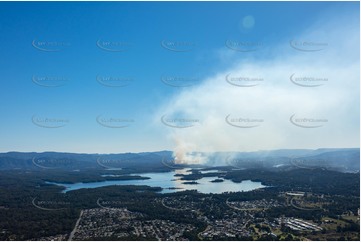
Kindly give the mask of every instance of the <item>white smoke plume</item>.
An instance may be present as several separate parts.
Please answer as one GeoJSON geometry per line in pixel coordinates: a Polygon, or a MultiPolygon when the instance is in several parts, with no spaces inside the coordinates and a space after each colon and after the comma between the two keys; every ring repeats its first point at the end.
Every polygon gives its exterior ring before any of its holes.
{"type": "MultiPolygon", "coordinates": [[[[335,21],[319,21],[298,36],[291,36],[272,48],[261,50],[267,58],[254,59],[242,53],[234,53],[226,48],[222,51],[233,58],[238,59],[232,66],[220,73],[205,79],[200,85],[184,88],[163,106],[159,108],[156,119],[164,115],[196,119],[200,121],[191,127],[183,128],[172,128],[166,127],[169,131],[169,138],[174,144],[175,163],[200,164],[207,162],[207,156],[198,152],[210,153],[222,151],[237,152],[288,148],[292,149],[305,148],[334,147],[359,147],[359,83],[360,79],[359,46],[360,41],[359,34],[358,17],[353,15],[340,18],[335,21]],[[322,42],[327,44],[323,50],[312,52],[299,51],[291,47],[289,43],[293,39],[304,41],[322,42]],[[289,121],[292,116],[296,118],[321,119],[325,121],[317,128],[304,128],[296,126],[289,121]],[[302,87],[291,82],[292,77],[310,77],[323,79],[320,86],[314,87],[302,87]],[[242,87],[230,84],[226,78],[239,77],[253,79],[258,79],[257,85],[250,87],[242,87]]],[[[250,81],[246,84],[254,84],[250,81]]]]}

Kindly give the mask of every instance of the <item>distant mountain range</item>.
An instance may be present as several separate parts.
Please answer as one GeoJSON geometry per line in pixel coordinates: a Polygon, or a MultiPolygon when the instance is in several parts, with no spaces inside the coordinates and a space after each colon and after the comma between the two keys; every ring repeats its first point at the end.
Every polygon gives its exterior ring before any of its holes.
{"type": "Polygon", "coordinates": [[[265,151],[249,152],[231,152],[226,154],[228,158],[224,158],[225,153],[218,153],[214,154],[213,158],[208,160],[210,164],[219,164],[222,160],[225,165],[229,165],[241,168],[252,168],[256,167],[271,168],[279,168],[287,169],[291,167],[295,167],[307,169],[312,169],[321,168],[345,172],[358,172],[360,169],[360,148],[323,148],[314,150],[310,149],[286,149],[265,151]]]}
{"type": "Polygon", "coordinates": [[[160,167],[164,167],[161,160],[166,159],[170,160],[172,156],[172,152],[168,151],[161,151],[159,152],[127,153],[115,154],[82,154],[74,153],[52,152],[44,152],[40,153],[32,152],[16,152],[0,153],[0,169],[73,169],[83,169],[102,168],[113,169],[137,167],[138,166],[155,168],[160,167]]]}
{"type": "MultiPolygon", "coordinates": [[[[205,167],[228,166],[234,169],[263,168],[266,169],[292,169],[296,168],[309,169],[314,169],[319,168],[339,171],[344,172],[359,172],[360,168],[360,148],[335,148],[333,149],[285,149],[265,151],[247,152],[226,152],[204,153],[197,153],[198,156],[207,156],[207,163],[201,165],[205,167]]],[[[173,164],[172,151],[159,151],[157,152],[129,153],[113,154],[85,154],[54,152],[45,152],[41,153],[31,152],[14,152],[0,153],[0,169],[4,170],[11,169],[26,169],[30,170],[43,169],[64,169],[68,170],[101,168],[108,169],[141,168],[154,169],[172,169],[180,167],[192,167],[192,165],[179,165],[173,164]]],[[[193,165],[195,167],[200,165],[193,165]]]]}

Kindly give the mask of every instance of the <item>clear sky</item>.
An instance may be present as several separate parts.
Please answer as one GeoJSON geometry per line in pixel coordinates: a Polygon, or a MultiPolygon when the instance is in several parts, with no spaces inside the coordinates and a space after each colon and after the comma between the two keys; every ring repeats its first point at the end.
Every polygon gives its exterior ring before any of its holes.
{"type": "Polygon", "coordinates": [[[102,153],[113,153],[163,150],[210,151],[248,151],[262,149],[290,148],[359,147],[359,42],[359,2],[173,2],[169,3],[159,2],[92,2],[88,3],[70,2],[47,3],[0,2],[0,152],[15,151],[52,151],[102,153]],[[225,77],[229,73],[236,77],[263,79],[259,82],[246,81],[228,84],[225,77]],[[326,79],[323,81],[299,81],[298,86],[289,80],[297,81],[297,76],[326,79]],[[171,118],[196,119],[200,122],[172,122],[171,118]],[[328,120],[303,123],[296,117],[328,120]],[[315,46],[297,45],[303,41],[311,41],[315,46]],[[293,123],[301,125],[322,127],[303,128],[293,123]],[[255,128],[238,128],[244,124],[255,128]],[[191,123],[190,128],[178,128],[191,123]],[[301,85],[320,85],[308,88],[301,85]],[[257,86],[243,87],[249,85],[257,82],[257,86]],[[248,121],[253,118],[260,121],[248,121]]]}

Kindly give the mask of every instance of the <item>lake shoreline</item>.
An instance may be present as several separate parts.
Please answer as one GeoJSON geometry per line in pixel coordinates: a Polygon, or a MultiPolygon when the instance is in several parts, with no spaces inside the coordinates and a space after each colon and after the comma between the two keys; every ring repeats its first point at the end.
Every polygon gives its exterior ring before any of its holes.
{"type": "Polygon", "coordinates": [[[137,176],[128,175],[123,177],[123,179],[119,179],[119,175],[110,174],[105,176],[109,177],[113,176],[114,179],[100,179],[100,181],[88,182],[67,183],[50,181],[45,181],[45,183],[62,187],[63,188],[62,193],[68,193],[66,192],[82,189],[90,189],[114,185],[121,186],[131,185],[134,186],[140,186],[159,187],[162,189],[161,193],[167,193],[190,190],[196,190],[201,193],[214,193],[219,194],[225,192],[245,192],[268,187],[264,185],[259,181],[245,180],[236,182],[229,179],[225,179],[221,182],[213,182],[220,178],[217,176],[206,176],[192,181],[188,180],[176,179],[175,178],[179,177],[179,172],[186,174],[190,171],[184,170],[180,170],[167,172],[158,172],[138,174],[137,176]]]}

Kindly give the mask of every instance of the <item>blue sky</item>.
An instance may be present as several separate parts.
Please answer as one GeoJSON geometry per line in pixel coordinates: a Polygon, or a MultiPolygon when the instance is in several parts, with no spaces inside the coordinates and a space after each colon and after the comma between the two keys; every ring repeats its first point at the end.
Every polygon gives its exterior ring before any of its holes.
{"type": "MultiPolygon", "coordinates": [[[[359,91],[350,86],[353,99],[346,101],[339,114],[354,113],[349,117],[345,117],[344,122],[353,136],[338,134],[334,137],[327,136],[328,131],[323,130],[317,142],[310,144],[303,142],[309,138],[301,135],[302,140],[291,144],[286,137],[291,134],[280,131],[279,143],[275,146],[263,144],[258,146],[255,140],[251,146],[232,145],[230,141],[238,137],[220,137],[214,133],[228,133],[220,127],[204,124],[208,128],[172,129],[160,123],[161,114],[186,115],[212,116],[227,108],[221,106],[203,105],[203,109],[189,112],[193,105],[179,105],[189,100],[184,96],[196,94],[197,101],[204,100],[202,94],[207,93],[224,105],[230,106],[219,97],[217,89],[207,89],[207,84],[220,73],[236,67],[236,63],[259,65],[263,63],[277,63],[283,58],[308,64],[311,57],[298,52],[289,47],[289,41],[300,36],[323,36],[322,41],[333,42],[327,37],[328,27],[334,21],[353,26],[343,37],[359,35],[359,2],[229,2],[225,3],[185,2],[157,3],[133,2],[84,3],[72,2],[44,3],[0,2],[0,53],[1,79],[0,98],[1,102],[0,151],[54,151],[104,153],[151,151],[177,148],[179,138],[182,147],[188,147],[186,152],[201,150],[248,150],[284,148],[359,147],[359,91]],[[262,43],[262,48],[256,51],[240,52],[230,50],[224,43],[233,40],[262,43]],[[190,87],[172,87],[162,82],[161,77],[180,77],[197,79],[197,84],[190,87]],[[97,76],[101,78],[125,79],[132,80],[122,87],[111,87],[98,83],[97,76]],[[183,52],[171,51],[162,47],[161,43],[176,43],[176,49],[189,48],[183,52]],[[114,50],[126,49],[124,51],[107,51],[97,46],[97,42],[114,50]],[[203,145],[198,144],[205,136],[214,141],[203,145]],[[127,127],[121,128],[110,128],[105,125],[122,126],[124,119],[127,127]],[[65,81],[45,81],[41,78],[65,79],[65,81]],[[43,51],[36,48],[43,45],[46,50],[59,51],[43,51]],[[57,128],[43,128],[47,126],[64,126],[57,128]],[[329,139],[337,139],[336,143],[330,143],[329,139]],[[53,121],[44,123],[45,118],[53,121]],[[56,87],[46,87],[49,83],[56,87]]],[[[359,64],[359,37],[355,41],[344,45],[334,52],[330,50],[325,54],[315,54],[313,58],[319,58],[322,68],[345,65],[345,72],[348,67],[359,64]],[[346,56],[340,63],[328,63],[326,59],[342,50],[354,52],[355,47],[358,51],[355,57],[346,56]]],[[[356,68],[350,68],[355,76],[351,83],[358,87],[359,75],[356,68]]],[[[274,87],[276,91],[296,88],[281,85],[274,87]]],[[[333,93],[330,86],[323,89],[326,95],[333,93]]],[[[247,134],[262,140],[262,133],[247,134]]],[[[254,109],[253,115],[262,114],[262,109],[254,109]]],[[[304,95],[320,96],[313,90],[304,95]]],[[[305,89],[298,89],[297,93],[303,93],[305,89]]],[[[249,103],[243,103],[244,106],[251,107],[249,103]]],[[[240,138],[245,137],[237,130],[240,138]]],[[[264,132],[271,137],[275,134],[264,132]]],[[[270,129],[279,130],[271,125],[270,129]]],[[[275,142],[267,139],[269,144],[275,142]]],[[[307,132],[301,129],[296,132],[307,132]]]]}

